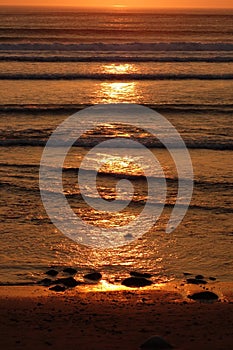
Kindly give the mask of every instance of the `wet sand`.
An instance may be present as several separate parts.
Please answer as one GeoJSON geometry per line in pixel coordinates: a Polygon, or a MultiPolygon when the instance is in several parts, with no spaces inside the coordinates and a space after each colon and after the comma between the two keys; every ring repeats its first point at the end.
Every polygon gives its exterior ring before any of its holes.
{"type": "Polygon", "coordinates": [[[153,335],[160,335],[177,349],[184,350],[205,350],[209,349],[216,350],[232,350],[233,336],[232,332],[233,326],[233,306],[231,288],[221,300],[213,303],[208,303],[189,301],[185,296],[190,292],[190,288],[197,289],[196,285],[181,288],[164,287],[156,290],[141,289],[135,290],[127,289],[111,291],[81,291],[77,288],[61,293],[55,293],[43,287],[0,287],[0,325],[1,350],[16,349],[32,350],[57,349],[106,350],[117,349],[136,350],[149,337],[153,335]]]}

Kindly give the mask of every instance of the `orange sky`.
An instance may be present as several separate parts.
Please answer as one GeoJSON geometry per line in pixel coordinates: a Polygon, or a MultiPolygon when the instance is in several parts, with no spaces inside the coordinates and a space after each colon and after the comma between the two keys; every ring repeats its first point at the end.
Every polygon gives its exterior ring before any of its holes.
{"type": "Polygon", "coordinates": [[[180,7],[215,8],[233,8],[233,0],[0,0],[0,5],[14,5],[21,6],[19,5],[38,6],[38,5],[45,6],[45,5],[52,6],[66,6],[89,7],[112,7],[115,5],[123,5],[132,8],[163,8],[169,7],[173,8],[180,7]]]}

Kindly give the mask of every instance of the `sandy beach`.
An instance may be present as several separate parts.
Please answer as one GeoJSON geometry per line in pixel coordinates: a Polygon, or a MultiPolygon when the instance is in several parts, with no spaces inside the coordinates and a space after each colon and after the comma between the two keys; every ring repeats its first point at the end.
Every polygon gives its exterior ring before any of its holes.
{"type": "Polygon", "coordinates": [[[110,291],[82,291],[78,288],[68,290],[64,293],[55,293],[43,287],[0,287],[0,298],[1,348],[6,350],[15,349],[32,349],[36,350],[49,349],[70,349],[95,350],[104,349],[108,350],[119,349],[136,350],[148,338],[153,335],[161,336],[177,349],[184,350],[204,349],[221,350],[230,350],[232,346],[233,308],[232,296],[230,292],[219,301],[212,303],[194,302],[183,296],[194,290],[200,290],[199,286],[191,286],[173,289],[165,286],[159,289],[130,289],[110,291]]]}

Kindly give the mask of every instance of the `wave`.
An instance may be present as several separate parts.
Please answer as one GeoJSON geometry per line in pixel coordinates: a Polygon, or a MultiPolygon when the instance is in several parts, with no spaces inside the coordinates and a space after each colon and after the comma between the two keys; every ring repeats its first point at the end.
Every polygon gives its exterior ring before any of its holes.
{"type": "MultiPolygon", "coordinates": [[[[81,27],[77,29],[77,27],[60,28],[55,26],[49,27],[30,27],[30,32],[28,28],[16,27],[12,28],[6,27],[0,27],[0,31],[3,36],[3,33],[6,37],[11,38],[11,35],[15,33],[23,35],[26,35],[27,38],[35,38],[35,34],[39,36],[43,35],[43,39],[47,39],[49,35],[55,34],[58,35],[68,35],[92,35],[101,34],[106,36],[108,34],[116,34],[118,33],[126,35],[133,34],[140,32],[140,34],[149,33],[156,34],[179,34],[183,35],[192,34],[196,34],[198,33],[203,34],[203,28],[188,29],[178,28],[164,29],[157,27],[158,28],[153,27],[153,28],[147,26],[143,28],[140,25],[140,28],[133,26],[123,29],[120,27],[115,28],[113,27],[103,27],[87,28],[81,27]]],[[[219,29],[219,30],[208,28],[207,35],[228,34],[232,34],[232,29],[222,26],[219,29]]]]}
{"type": "Polygon", "coordinates": [[[23,169],[25,168],[26,169],[33,168],[38,169],[39,165],[37,164],[22,164],[12,163],[4,162],[0,162],[0,167],[5,167],[9,168],[7,167],[15,168],[15,167],[23,169]]]}
{"type": "MultiPolygon", "coordinates": [[[[233,150],[233,141],[229,139],[225,141],[217,140],[202,141],[196,140],[185,140],[186,147],[189,149],[198,149],[225,150],[233,150]]],[[[0,147],[11,147],[9,146],[17,147],[15,146],[45,147],[47,140],[29,139],[31,138],[24,139],[20,139],[10,139],[0,140],[0,147]]],[[[81,138],[72,145],[75,147],[84,147],[91,148],[95,146],[101,142],[106,141],[106,137],[96,137],[95,139],[89,138],[81,138]]],[[[161,149],[165,147],[157,140],[147,138],[141,139],[137,140],[142,144],[148,148],[157,148],[161,149]]],[[[66,146],[66,143],[61,141],[54,146],[59,147],[66,146]]],[[[170,143],[168,148],[177,148],[177,145],[170,143]]]]}
{"type": "MultiPolygon", "coordinates": [[[[52,112],[61,113],[72,112],[76,112],[84,108],[92,106],[88,104],[32,104],[28,105],[22,104],[15,104],[9,105],[5,104],[0,106],[0,112],[9,112],[9,113],[13,112],[18,113],[33,113],[38,114],[42,112],[49,112],[52,116],[52,112]]],[[[143,104],[145,106],[153,109],[157,111],[172,112],[193,112],[198,113],[196,112],[204,113],[202,112],[223,113],[233,113],[233,104],[203,104],[199,105],[195,104],[143,104]]]]}
{"type": "Polygon", "coordinates": [[[84,56],[86,57],[78,56],[35,56],[15,55],[8,56],[2,55],[0,57],[0,61],[9,62],[44,62],[95,62],[99,63],[103,62],[110,62],[114,63],[119,62],[123,62],[127,63],[134,62],[192,62],[218,63],[224,63],[233,62],[233,57],[229,56],[213,56],[209,57],[201,56],[188,57],[168,56],[164,57],[146,56],[93,56],[84,56]]]}
{"type": "MultiPolygon", "coordinates": [[[[14,178],[20,177],[25,178],[24,174],[18,176],[18,169],[25,169],[32,173],[32,169],[37,176],[40,165],[41,164],[33,164],[31,163],[27,164],[0,162],[0,166],[4,172],[3,168],[17,168],[15,175],[10,175],[14,178]]],[[[138,180],[142,180],[146,181],[147,177],[143,174],[132,174],[127,172],[125,173],[120,173],[103,171],[99,171],[98,174],[99,177],[109,177],[119,179],[138,180]]],[[[220,181],[206,180],[208,181],[195,179],[193,181],[196,187],[200,187],[204,186],[207,191],[209,185],[212,189],[214,185],[218,187],[221,186],[225,188],[233,189],[233,182],[225,181],[220,181]]],[[[80,168],[78,167],[63,167],[63,173],[70,173],[75,175],[79,172],[80,168]]],[[[170,177],[166,176],[166,181],[171,184],[175,184],[176,185],[178,181],[178,177],[170,177]]],[[[96,174],[96,170],[88,169],[83,169],[82,167],[82,172],[84,172],[88,175],[89,174],[96,174]]],[[[20,186],[17,184],[13,185],[12,183],[5,181],[0,183],[1,185],[12,186],[20,186]]],[[[48,169],[49,173],[56,172],[57,168],[54,166],[49,166],[48,169]]],[[[37,182],[37,177],[32,176],[37,182]]],[[[157,180],[160,180],[162,178],[156,177],[157,180]]],[[[7,169],[4,171],[8,171],[7,169]]],[[[22,188],[22,186],[19,187],[22,188]]]]}
{"type": "Polygon", "coordinates": [[[118,81],[141,80],[186,80],[190,79],[205,80],[233,80],[233,74],[229,73],[225,74],[184,74],[180,73],[176,74],[172,73],[164,74],[160,73],[154,74],[134,74],[136,73],[116,74],[103,73],[97,74],[69,74],[58,73],[54,74],[0,74],[0,79],[3,80],[80,80],[84,79],[93,80],[113,80],[118,81]]]}
{"type": "MultiPolygon", "coordinates": [[[[1,163],[0,167],[12,168],[16,168],[16,172],[20,169],[26,169],[30,171],[35,168],[35,174],[29,179],[35,181],[35,184],[30,183],[29,185],[25,186],[25,184],[18,181],[18,179],[25,179],[25,174],[24,176],[23,172],[21,176],[12,173],[11,177],[7,180],[0,181],[0,188],[13,189],[27,191],[37,193],[39,194],[40,189],[38,183],[38,177],[39,165],[25,165],[23,166],[19,164],[5,164],[1,163]]],[[[164,181],[164,178],[154,177],[153,176],[147,177],[143,175],[135,175],[127,173],[122,174],[116,173],[98,172],[98,178],[104,178],[105,183],[109,183],[107,181],[114,179],[117,181],[122,179],[126,179],[130,181],[135,184],[139,181],[141,185],[139,186],[145,186],[148,180],[156,180],[157,184],[161,181],[164,181]]],[[[198,180],[200,179],[192,181],[196,190],[204,192],[212,191],[223,192],[228,192],[233,190],[233,182],[219,180],[217,178],[216,181],[210,180],[198,180]]],[[[178,189],[178,178],[174,177],[167,177],[166,175],[165,180],[168,188],[178,189]]],[[[82,199],[82,195],[77,190],[73,193],[67,193],[65,194],[67,198],[82,199]]],[[[65,168],[62,173],[70,173],[77,176],[79,168],[65,168]]],[[[92,173],[96,174],[95,170],[82,170],[82,171],[86,172],[87,178],[88,180],[88,175],[92,173]]],[[[187,179],[180,179],[184,183],[191,184],[191,180],[187,179]]],[[[56,171],[56,167],[52,169],[48,170],[51,176],[56,171]]],[[[140,198],[134,198],[135,202],[147,201],[140,198]]],[[[50,192],[56,194],[54,195],[59,195],[59,193],[53,191],[45,190],[46,192],[50,192]]],[[[27,175],[27,180],[30,178],[27,175]]]]}
{"type": "MultiPolygon", "coordinates": [[[[229,213],[233,213],[233,208],[229,207],[213,205],[214,206],[207,205],[191,204],[188,209],[199,210],[208,210],[206,211],[215,210],[221,212],[229,213]]],[[[30,192],[36,195],[40,195],[40,188],[30,188],[16,184],[4,183],[0,183],[0,185],[6,187],[6,189],[10,188],[11,190],[14,189],[18,191],[30,192]]],[[[147,202],[152,206],[163,206],[162,202],[151,200],[143,199],[135,197],[130,202],[129,206],[136,206],[136,207],[140,206],[144,207],[147,202]]],[[[79,201],[83,202],[83,196],[79,193],[68,193],[70,194],[65,194],[66,198],[75,202],[73,203],[78,205],[79,201]]],[[[55,192],[48,190],[44,190],[43,192],[52,194],[55,198],[59,198],[63,194],[55,192]]],[[[172,203],[165,203],[164,208],[173,208],[174,204],[172,203]]],[[[89,197],[92,201],[97,203],[98,205],[98,201],[102,198],[89,197]]],[[[127,203],[129,202],[123,199],[121,200],[116,200],[116,203],[127,203]]],[[[176,204],[179,208],[185,206],[185,204],[176,204]]],[[[109,201],[110,203],[115,198],[110,198],[109,201]]],[[[47,221],[47,219],[42,219],[43,222],[47,221]]],[[[222,184],[216,184],[218,186],[222,184]]],[[[210,187],[211,189],[211,184],[210,187]]]]}
{"type": "Polygon", "coordinates": [[[58,51],[115,51],[113,52],[121,51],[125,51],[129,52],[134,51],[233,51],[233,43],[216,42],[212,43],[190,42],[171,42],[143,43],[139,42],[127,43],[104,43],[100,42],[96,43],[84,43],[76,44],[74,43],[70,44],[53,42],[55,43],[27,43],[4,43],[0,44],[0,50],[5,51],[58,51]]]}
{"type": "MultiPolygon", "coordinates": [[[[24,168],[27,172],[31,172],[31,179],[37,181],[38,179],[37,175],[39,170],[40,164],[20,164],[14,163],[10,164],[6,162],[0,162],[1,171],[8,171],[8,168],[12,168],[12,171],[15,167],[16,172],[13,174],[11,171],[11,179],[20,178],[25,180],[25,175],[22,171],[22,175],[18,175],[19,169],[23,170],[24,168]]],[[[228,191],[233,190],[233,182],[228,182],[230,181],[216,179],[214,182],[213,179],[208,180],[200,179],[194,179],[193,182],[196,189],[201,189],[207,191],[213,191],[214,188],[219,191],[228,191]]],[[[97,176],[100,178],[113,178],[117,180],[120,179],[126,179],[137,182],[138,181],[146,182],[148,178],[142,174],[118,173],[99,171],[97,176]]],[[[19,183],[13,183],[9,180],[4,180],[0,182],[0,186],[4,187],[5,186],[14,187],[27,190],[31,189],[23,185],[19,185],[19,183]]],[[[77,176],[80,168],[78,167],[70,167],[68,168],[63,168],[63,173],[69,174],[77,176]]],[[[178,183],[178,177],[170,177],[166,176],[165,179],[168,185],[177,187],[178,183]]],[[[82,169],[82,172],[86,172],[87,178],[89,174],[96,174],[96,170],[88,169],[82,169]]],[[[47,167],[50,174],[56,171],[56,167],[47,167]]],[[[155,179],[160,182],[161,178],[151,176],[150,179],[155,179]]],[[[78,195],[77,193],[71,194],[70,193],[66,196],[74,197],[78,195]]],[[[34,186],[33,191],[39,191],[34,186]]],[[[191,180],[185,179],[182,180],[188,182],[191,180]]],[[[27,175],[27,179],[29,178],[27,175]]]]}

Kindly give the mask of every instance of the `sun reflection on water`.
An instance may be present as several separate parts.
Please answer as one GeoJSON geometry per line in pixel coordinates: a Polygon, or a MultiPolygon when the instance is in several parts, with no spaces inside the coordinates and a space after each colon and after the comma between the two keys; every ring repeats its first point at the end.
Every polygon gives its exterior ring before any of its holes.
{"type": "Polygon", "coordinates": [[[123,81],[119,82],[114,80],[114,76],[137,73],[139,73],[137,68],[135,65],[127,63],[119,63],[121,64],[114,63],[109,64],[104,64],[102,67],[102,73],[107,74],[113,74],[113,79],[110,81],[104,81],[98,84],[98,88],[96,91],[96,95],[99,103],[113,103],[122,102],[135,103],[140,99],[136,90],[136,82],[130,81],[123,81]]]}
{"type": "Polygon", "coordinates": [[[104,73],[115,74],[119,74],[132,73],[136,72],[137,69],[136,68],[134,65],[128,63],[120,64],[113,63],[111,64],[107,64],[103,66],[103,71],[104,73]]]}
{"type": "Polygon", "coordinates": [[[137,99],[135,95],[135,82],[102,82],[100,85],[100,89],[99,93],[101,97],[102,95],[101,101],[105,103],[129,102],[136,102],[137,99]]]}
{"type": "Polygon", "coordinates": [[[129,175],[140,176],[144,175],[143,171],[140,167],[134,160],[129,157],[126,156],[122,158],[117,156],[113,156],[110,158],[102,159],[101,163],[102,163],[100,168],[99,171],[102,172],[110,174],[112,173],[117,174],[125,174],[129,175]]]}

